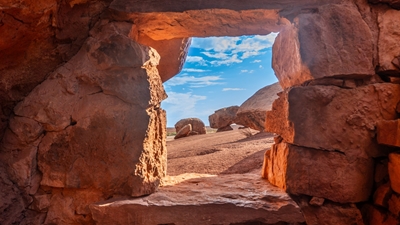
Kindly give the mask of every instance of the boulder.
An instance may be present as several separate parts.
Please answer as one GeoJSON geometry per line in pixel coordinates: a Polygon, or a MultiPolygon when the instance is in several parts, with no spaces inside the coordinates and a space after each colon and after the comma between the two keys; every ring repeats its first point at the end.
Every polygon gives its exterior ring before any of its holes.
{"type": "Polygon", "coordinates": [[[81,218],[86,217],[85,221],[89,221],[88,211],[79,210],[90,203],[116,195],[137,196],[147,195],[155,191],[166,171],[165,113],[160,107],[160,103],[166,96],[156,68],[159,58],[155,50],[132,41],[128,36],[132,27],[129,23],[100,24],[93,30],[84,47],[68,62],[56,70],[15,107],[14,116],[10,121],[7,137],[3,138],[0,157],[9,165],[14,181],[29,194],[35,195],[38,190],[45,187],[50,196],[40,197],[28,201],[40,201],[36,206],[40,211],[48,208],[47,223],[81,224],[81,218]],[[72,191],[77,193],[87,189],[88,200],[79,205],[68,204],[79,200],[83,196],[58,194],[54,190],[72,191]],[[46,198],[50,203],[49,207],[46,198]]]}
{"type": "Polygon", "coordinates": [[[399,120],[382,120],[377,122],[377,140],[379,144],[381,144],[393,146],[400,147],[400,127],[399,120]]]}
{"type": "MultiPolygon", "coordinates": [[[[400,44],[398,40],[400,39],[400,34],[396,31],[400,29],[400,25],[398,21],[400,17],[400,11],[391,9],[382,12],[378,14],[379,34],[378,46],[379,52],[379,62],[378,73],[384,74],[386,75],[400,77],[400,44]]],[[[400,6],[400,1],[397,1],[397,5],[400,6]]]]}
{"type": "Polygon", "coordinates": [[[186,125],[178,131],[177,132],[174,138],[175,139],[177,139],[189,136],[192,130],[192,125],[190,124],[188,124],[186,125]]]}
{"type": "Polygon", "coordinates": [[[182,119],[175,124],[175,128],[178,133],[184,126],[190,124],[192,128],[191,132],[193,133],[191,134],[206,134],[206,129],[205,125],[200,119],[196,118],[185,118],[187,119],[182,119]]]}
{"type": "Polygon", "coordinates": [[[285,190],[290,194],[299,195],[301,194],[323,198],[342,203],[354,203],[368,200],[372,190],[374,163],[372,159],[366,158],[353,159],[349,158],[344,154],[339,152],[331,152],[297,146],[282,142],[282,143],[273,145],[269,157],[267,154],[268,179],[271,183],[285,190]]]}
{"type": "Polygon", "coordinates": [[[375,135],[375,127],[378,120],[392,120],[397,118],[396,106],[400,99],[400,85],[387,83],[377,83],[350,89],[342,88],[334,86],[326,86],[318,85],[314,86],[294,87],[284,91],[274,103],[271,111],[267,112],[266,119],[265,131],[279,134],[288,143],[300,146],[330,151],[335,151],[345,153],[347,157],[356,159],[360,157],[365,158],[371,156],[375,157],[380,156],[385,156],[387,153],[380,148],[376,142],[375,135]]]}
{"type": "Polygon", "coordinates": [[[278,97],[277,93],[281,92],[282,89],[279,83],[274,83],[259,90],[242,104],[236,114],[235,123],[260,131],[264,131],[265,127],[265,116],[267,111],[271,110],[272,104],[278,97]]]}
{"type": "Polygon", "coordinates": [[[225,127],[219,128],[218,128],[216,132],[221,132],[234,130],[233,129],[230,125],[225,127]]]}
{"type": "Polygon", "coordinates": [[[210,127],[213,128],[218,129],[227,127],[234,123],[235,118],[236,114],[239,109],[239,106],[230,106],[232,107],[228,107],[220,109],[215,111],[214,114],[210,115],[209,118],[210,127]]]}
{"type": "Polygon", "coordinates": [[[332,202],[325,201],[322,206],[314,206],[308,203],[309,198],[304,197],[297,201],[302,211],[306,221],[306,225],[323,225],[321,224],[348,225],[350,224],[355,225],[364,225],[362,214],[355,204],[339,204],[332,202]]]}
{"type": "Polygon", "coordinates": [[[189,179],[178,184],[166,185],[160,188],[158,192],[144,198],[115,200],[111,200],[94,204],[90,206],[95,222],[100,225],[113,224],[119,225],[129,224],[133,221],[137,224],[184,224],[199,225],[222,224],[294,224],[305,222],[300,209],[288,194],[270,184],[266,181],[261,179],[258,174],[233,174],[231,175],[224,175],[189,179]]]}
{"type": "Polygon", "coordinates": [[[319,7],[317,10],[300,14],[296,19],[296,23],[286,27],[279,34],[273,46],[273,53],[272,66],[280,83],[283,88],[299,85],[309,80],[325,77],[344,77],[355,78],[371,76],[375,74],[373,60],[374,54],[373,37],[370,28],[363,19],[357,7],[351,4],[343,5],[338,5],[332,4],[319,7]]]}
{"type": "Polygon", "coordinates": [[[389,155],[389,159],[388,168],[391,187],[394,191],[400,194],[400,153],[390,153],[389,155]]]}

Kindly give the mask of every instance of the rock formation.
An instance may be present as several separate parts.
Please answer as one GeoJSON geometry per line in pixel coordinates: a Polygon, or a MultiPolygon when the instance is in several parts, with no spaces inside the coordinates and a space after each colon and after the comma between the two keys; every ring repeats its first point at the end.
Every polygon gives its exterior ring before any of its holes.
{"type": "Polygon", "coordinates": [[[178,121],[175,125],[175,129],[177,132],[177,134],[181,134],[176,138],[184,137],[180,135],[187,134],[183,136],[187,136],[201,134],[206,134],[206,129],[205,125],[200,119],[196,118],[188,118],[178,121]],[[189,125],[191,126],[186,126],[189,125]]]}
{"type": "Polygon", "coordinates": [[[274,83],[263,88],[259,90],[242,104],[237,112],[236,117],[234,120],[236,124],[242,125],[260,131],[264,131],[265,127],[265,119],[266,111],[271,110],[272,104],[278,97],[278,93],[282,91],[282,89],[279,83],[274,83]]]}
{"type": "MultiPolygon", "coordinates": [[[[7,0],[0,2],[0,73],[0,141],[0,224],[94,224],[92,214],[97,202],[118,196],[125,198],[150,194],[155,191],[166,169],[165,132],[165,113],[160,107],[160,102],[166,97],[161,82],[167,80],[181,69],[192,36],[210,36],[267,34],[271,32],[280,32],[273,47],[273,67],[283,90],[266,117],[265,130],[277,133],[276,144],[265,156],[264,177],[293,196],[301,208],[307,224],[399,224],[399,156],[398,147],[398,116],[400,64],[399,0],[321,0],[281,1],[259,0],[183,1],[118,0],[14,1],[7,0]]],[[[269,203],[277,199],[266,198],[264,202],[269,203]]],[[[96,212],[95,219],[104,218],[96,212]]]]}
{"type": "Polygon", "coordinates": [[[233,124],[236,116],[236,114],[239,108],[239,106],[230,106],[232,107],[228,107],[217,110],[213,114],[209,116],[209,121],[211,129],[212,128],[218,129],[217,132],[219,132],[233,130],[230,125],[233,124]]]}

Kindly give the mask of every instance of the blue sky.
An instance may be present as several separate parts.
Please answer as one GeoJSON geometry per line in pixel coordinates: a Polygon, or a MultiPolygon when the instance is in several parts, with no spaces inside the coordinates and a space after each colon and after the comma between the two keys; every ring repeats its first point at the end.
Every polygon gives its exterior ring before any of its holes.
{"type": "Polygon", "coordinates": [[[278,82],[271,67],[271,48],[277,34],[271,34],[266,36],[219,37],[199,38],[193,38],[186,62],[183,67],[182,72],[164,83],[164,85],[168,98],[162,102],[161,106],[167,111],[167,127],[173,127],[175,123],[181,119],[193,117],[199,118],[207,125],[209,125],[208,116],[218,109],[235,105],[240,105],[257,91],[261,88],[273,83],[278,82]]]}

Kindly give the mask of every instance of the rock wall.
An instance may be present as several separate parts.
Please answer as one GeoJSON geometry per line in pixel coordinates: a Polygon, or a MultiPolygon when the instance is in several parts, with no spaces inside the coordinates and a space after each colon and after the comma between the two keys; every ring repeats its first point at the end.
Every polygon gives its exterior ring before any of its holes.
{"type": "MultiPolygon", "coordinates": [[[[133,24],[125,23],[111,23],[104,21],[95,27],[79,52],[67,63],[55,70],[44,82],[39,85],[21,102],[15,107],[2,143],[1,160],[8,165],[7,171],[11,178],[3,177],[3,182],[9,183],[8,178],[24,193],[21,200],[16,199],[21,205],[18,210],[21,217],[27,207],[32,211],[48,213],[39,223],[52,224],[88,224],[92,222],[88,204],[117,196],[143,196],[154,192],[166,172],[165,113],[160,107],[160,103],[166,96],[156,67],[160,57],[154,49],[136,43],[129,36],[133,24]]],[[[4,224],[29,221],[33,218],[20,218],[10,215],[15,221],[0,221],[4,224]]]]}
{"type": "Polygon", "coordinates": [[[372,4],[365,1],[356,1],[318,7],[314,10],[299,14],[291,18],[292,24],[284,29],[278,36],[273,48],[273,67],[282,86],[286,89],[273,104],[272,110],[266,113],[265,131],[276,133],[275,144],[265,155],[263,175],[273,184],[288,191],[299,204],[308,224],[400,224],[398,193],[397,187],[398,179],[398,149],[384,145],[400,147],[397,134],[400,96],[400,87],[395,78],[400,75],[397,63],[400,50],[399,44],[400,38],[396,32],[400,15],[398,10],[389,7],[394,5],[372,4]]]}

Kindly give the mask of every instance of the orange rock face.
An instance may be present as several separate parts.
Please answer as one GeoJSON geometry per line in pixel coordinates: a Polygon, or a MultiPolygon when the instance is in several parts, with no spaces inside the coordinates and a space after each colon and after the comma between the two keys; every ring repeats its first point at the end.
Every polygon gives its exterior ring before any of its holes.
{"type": "Polygon", "coordinates": [[[380,150],[374,138],[376,122],[382,119],[394,119],[397,117],[396,106],[400,99],[400,86],[396,84],[380,84],[375,84],[359,87],[353,89],[341,88],[333,86],[318,86],[295,87],[285,91],[273,105],[272,111],[267,112],[266,125],[266,131],[280,134],[286,142],[301,146],[330,151],[336,151],[345,153],[349,157],[363,157],[378,156],[384,154],[380,150]]]}
{"type": "Polygon", "coordinates": [[[292,25],[284,29],[282,34],[278,35],[276,42],[274,43],[273,66],[280,83],[283,88],[299,85],[308,80],[325,77],[362,77],[375,75],[373,61],[373,37],[370,29],[361,16],[356,6],[340,5],[321,6],[316,12],[301,14],[296,18],[296,22],[292,25]],[[351,27],[347,22],[351,21],[351,27]]]}
{"type": "Polygon", "coordinates": [[[297,195],[303,194],[313,196],[329,199],[336,202],[346,203],[351,202],[359,202],[367,200],[371,193],[373,181],[373,159],[361,158],[354,160],[347,157],[343,154],[336,152],[331,152],[296,146],[282,142],[282,143],[272,146],[268,161],[268,180],[273,184],[284,189],[289,193],[297,195]]]}

